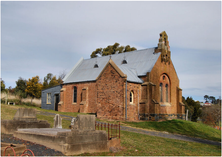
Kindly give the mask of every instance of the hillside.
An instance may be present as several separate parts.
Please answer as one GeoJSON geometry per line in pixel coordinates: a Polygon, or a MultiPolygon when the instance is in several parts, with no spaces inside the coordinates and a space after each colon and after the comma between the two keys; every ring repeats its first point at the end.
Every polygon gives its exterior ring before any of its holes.
{"type": "Polygon", "coordinates": [[[196,137],[210,140],[217,141],[221,141],[221,131],[213,128],[207,125],[200,123],[182,120],[174,119],[175,120],[171,120],[159,122],[124,122],[124,124],[131,125],[129,126],[136,127],[146,129],[159,131],[163,131],[171,133],[184,135],[192,137],[196,137]]]}

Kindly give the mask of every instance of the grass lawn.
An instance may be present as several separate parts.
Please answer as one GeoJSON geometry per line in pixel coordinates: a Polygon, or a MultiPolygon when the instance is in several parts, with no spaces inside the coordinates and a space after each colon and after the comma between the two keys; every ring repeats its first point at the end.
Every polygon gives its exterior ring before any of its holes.
{"type": "MultiPolygon", "coordinates": [[[[122,148],[120,151],[115,153],[111,152],[97,153],[90,153],[92,154],[86,153],[80,155],[85,156],[114,156],[112,155],[119,156],[221,156],[221,147],[212,145],[202,144],[193,142],[189,142],[177,140],[158,137],[150,136],[142,134],[124,131],[121,131],[121,144],[122,148]]],[[[202,135],[203,131],[197,129],[206,129],[199,126],[195,127],[199,123],[188,122],[193,124],[188,127],[181,121],[174,120],[170,122],[174,124],[166,123],[161,126],[157,123],[164,123],[162,122],[157,122],[153,123],[153,129],[150,124],[148,128],[147,125],[151,122],[146,123],[142,122],[136,123],[128,122],[124,122],[125,124],[130,125],[135,127],[136,126],[141,128],[150,129],[158,130],[158,126],[166,129],[161,131],[168,131],[167,128],[173,128],[171,130],[177,130],[181,131],[181,125],[183,124],[185,128],[188,132],[195,131],[199,133],[201,137],[205,137],[207,135],[202,135]]],[[[17,109],[20,107],[29,107],[27,106],[22,106],[18,105],[14,106],[1,104],[1,119],[8,120],[13,119],[17,109]]],[[[50,124],[53,128],[54,119],[53,121],[54,116],[49,116],[41,115],[37,113],[37,120],[47,120],[50,124]]],[[[67,113],[41,109],[37,107],[32,107],[37,109],[37,110],[60,114],[73,116],[79,113],[67,113]]],[[[62,124],[63,128],[68,128],[71,122],[67,120],[62,120],[62,124]]],[[[193,132],[189,134],[194,134],[193,132]]],[[[218,136],[214,138],[219,138],[218,136]]]]}
{"type": "Polygon", "coordinates": [[[197,143],[193,142],[189,142],[177,140],[158,137],[150,136],[147,135],[130,132],[125,131],[121,131],[121,145],[123,148],[118,152],[114,153],[110,152],[96,153],[85,153],[80,155],[83,156],[135,156],[221,156],[221,148],[220,146],[216,146],[197,143]]]}
{"type": "Polygon", "coordinates": [[[173,119],[175,120],[171,120],[159,122],[122,122],[125,124],[135,127],[152,130],[161,131],[165,131],[171,133],[186,135],[192,137],[196,137],[210,140],[217,141],[221,141],[221,131],[213,128],[207,125],[200,123],[199,123],[188,121],[181,120],[177,119],[173,119]]]}

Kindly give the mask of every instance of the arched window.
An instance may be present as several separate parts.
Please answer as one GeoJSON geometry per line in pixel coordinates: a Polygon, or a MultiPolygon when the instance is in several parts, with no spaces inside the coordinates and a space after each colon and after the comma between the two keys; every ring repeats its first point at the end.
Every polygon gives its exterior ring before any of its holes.
{"type": "Polygon", "coordinates": [[[133,103],[133,91],[131,91],[130,94],[130,103],[133,103]]]}
{"type": "Polygon", "coordinates": [[[168,84],[165,85],[166,95],[166,102],[168,102],[168,84]]]}
{"type": "Polygon", "coordinates": [[[73,95],[73,103],[76,103],[77,101],[77,88],[78,87],[74,86],[73,95]]]}
{"type": "Polygon", "coordinates": [[[163,92],[162,87],[163,89],[163,85],[164,84],[160,83],[160,88],[159,86],[160,90],[160,102],[163,102],[163,92]]]}
{"type": "Polygon", "coordinates": [[[168,74],[162,74],[160,77],[160,81],[159,79],[160,83],[159,89],[160,91],[160,95],[159,99],[160,97],[160,102],[162,103],[166,102],[170,102],[170,80],[168,76],[166,75],[168,74]]]}

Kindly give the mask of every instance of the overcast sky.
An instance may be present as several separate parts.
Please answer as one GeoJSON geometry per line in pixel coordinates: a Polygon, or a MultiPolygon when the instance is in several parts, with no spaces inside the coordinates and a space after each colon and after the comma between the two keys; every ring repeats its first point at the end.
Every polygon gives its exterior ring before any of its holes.
{"type": "Polygon", "coordinates": [[[1,1],[1,77],[4,81],[7,88],[10,86],[14,88],[19,77],[21,77],[27,80],[37,75],[42,79],[49,73],[57,76],[64,71],[68,73],[80,58],[89,59],[92,51],[98,48],[112,45],[117,42],[124,46],[128,45],[136,47],[138,50],[157,46],[160,32],[166,31],[171,49],[171,57],[180,81],[180,86],[183,90],[183,96],[190,96],[197,100],[203,100],[204,95],[214,96],[218,99],[221,94],[221,1],[212,2],[202,1],[194,2],[190,1],[184,2],[177,1],[167,2],[158,2],[145,1],[135,2],[131,1],[121,2],[116,1],[108,2],[79,2],[75,1],[63,2],[15,2],[1,1]]]}

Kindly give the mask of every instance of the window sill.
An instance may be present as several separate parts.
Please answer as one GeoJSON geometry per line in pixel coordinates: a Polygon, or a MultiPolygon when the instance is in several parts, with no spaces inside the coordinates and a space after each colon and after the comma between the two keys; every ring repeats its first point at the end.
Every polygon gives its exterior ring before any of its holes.
{"type": "Polygon", "coordinates": [[[80,104],[80,105],[84,105],[86,102],[87,101],[82,101],[80,104]]]}
{"type": "Polygon", "coordinates": [[[160,102],[160,106],[164,106],[162,107],[167,106],[165,107],[170,106],[171,106],[171,103],[165,102],[160,102]]]}
{"type": "Polygon", "coordinates": [[[71,104],[76,105],[77,105],[76,101],[74,104],[74,102],[71,104]]]}
{"type": "Polygon", "coordinates": [[[130,105],[136,105],[134,103],[130,102],[130,105]]]}

